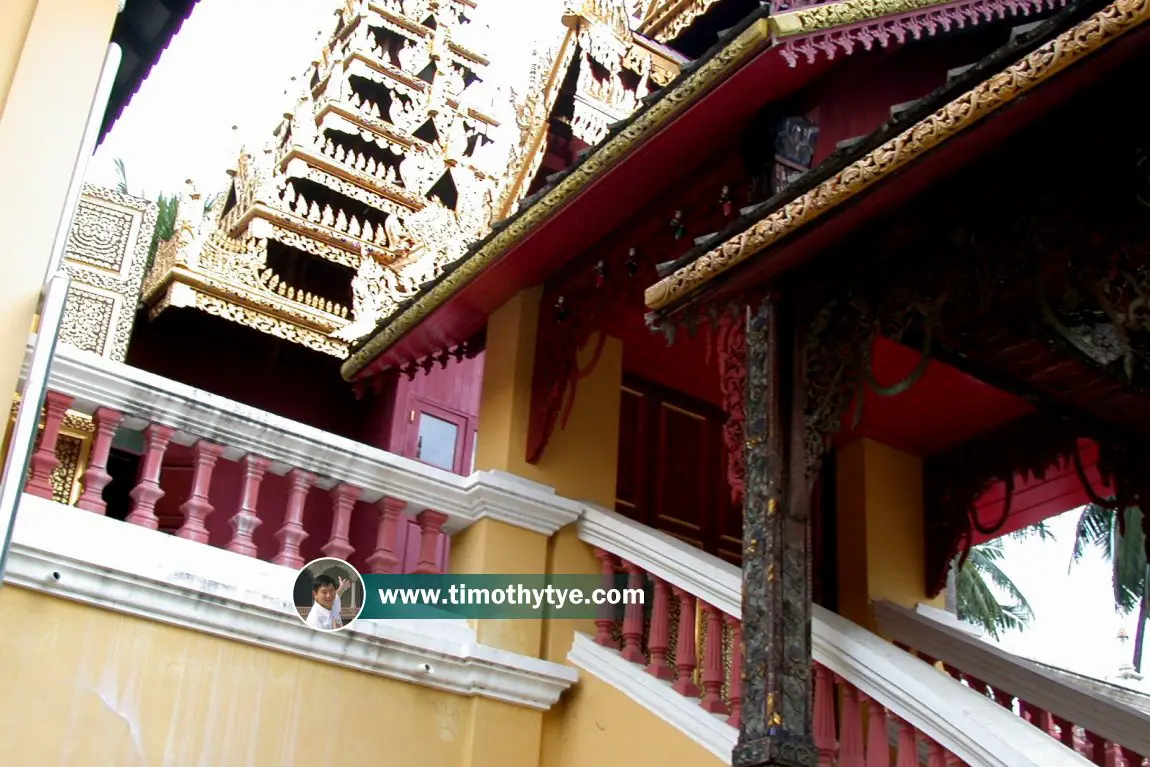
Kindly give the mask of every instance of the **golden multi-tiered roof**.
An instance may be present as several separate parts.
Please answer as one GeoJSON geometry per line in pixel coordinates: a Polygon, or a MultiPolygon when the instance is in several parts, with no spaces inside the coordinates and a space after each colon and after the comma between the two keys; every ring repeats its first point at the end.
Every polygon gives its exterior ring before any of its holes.
{"type": "Polygon", "coordinates": [[[191,183],[185,193],[174,238],[162,244],[144,284],[143,297],[153,318],[170,307],[191,307],[338,357],[428,281],[466,254],[469,245],[486,234],[494,221],[510,214],[527,192],[546,148],[549,119],[571,65],[579,64],[571,121],[573,134],[590,145],[602,140],[610,124],[631,114],[645,95],[676,76],[681,59],[668,49],[637,34],[651,4],[629,0],[570,0],[562,21],[534,36],[540,42],[526,87],[519,93],[483,82],[488,60],[467,45],[475,0],[346,0],[337,11],[337,25],[307,70],[299,92],[266,144],[241,151],[228,188],[208,213],[191,183]],[[511,95],[516,119],[499,121],[494,103],[511,95]]]}

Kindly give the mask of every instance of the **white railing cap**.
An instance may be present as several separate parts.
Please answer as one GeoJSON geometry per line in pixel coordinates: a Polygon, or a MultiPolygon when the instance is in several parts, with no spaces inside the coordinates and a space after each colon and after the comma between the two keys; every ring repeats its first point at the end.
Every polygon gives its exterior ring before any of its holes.
{"type": "Polygon", "coordinates": [[[139,429],[152,422],[176,429],[175,442],[189,445],[201,438],[225,446],[224,456],[234,460],[250,452],[272,460],[271,472],[282,474],[295,467],[318,475],[321,488],[345,482],[363,490],[361,501],[372,502],[386,495],[406,501],[411,515],[428,508],[450,517],[444,528],[450,535],[481,519],[492,518],[548,535],[578,519],[582,504],[556,495],[551,488],[500,472],[478,472],[466,477],[317,429],[136,368],[89,353],[61,347],[57,351],[49,376],[49,389],[74,397],[74,410],[91,413],[98,407],[108,407],[125,414],[125,427],[139,429]]]}

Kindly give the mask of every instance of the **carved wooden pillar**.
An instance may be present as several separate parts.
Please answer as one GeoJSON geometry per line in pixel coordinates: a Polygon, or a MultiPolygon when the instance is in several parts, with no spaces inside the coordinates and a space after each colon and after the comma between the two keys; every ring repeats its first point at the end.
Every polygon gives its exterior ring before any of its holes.
{"type": "Polygon", "coordinates": [[[399,499],[385,496],[377,504],[380,514],[377,535],[377,545],[375,551],[367,559],[373,574],[394,574],[400,562],[395,552],[399,527],[407,503],[399,499]]]}
{"type": "Polygon", "coordinates": [[[44,412],[44,425],[38,446],[30,459],[31,472],[24,490],[30,494],[50,500],[54,497],[51,481],[51,475],[61,464],[56,454],[56,447],[62,423],[73,400],[70,396],[54,392],[49,392],[45,395],[44,412]]]}
{"type": "Polygon", "coordinates": [[[300,549],[302,542],[309,536],[303,525],[303,514],[308,492],[317,479],[315,475],[298,468],[291,471],[286,475],[290,486],[283,527],[275,535],[280,544],[279,551],[272,561],[276,564],[298,569],[304,564],[300,549]]]}
{"type": "Polygon", "coordinates": [[[171,428],[152,423],[145,431],[145,453],[137,485],[129,494],[133,501],[132,511],[125,520],[130,523],[153,529],[158,529],[159,522],[155,514],[155,505],[164,496],[165,491],[161,489],[159,482],[163,458],[171,438],[175,432],[171,428]]]}
{"type": "Polygon", "coordinates": [[[749,315],[747,337],[747,386],[745,418],[747,488],[744,509],[743,627],[745,644],[742,725],[732,762],[739,767],[813,767],[818,761],[812,734],[812,672],[810,626],[810,498],[812,466],[808,455],[805,412],[805,364],[792,300],[771,297],[749,315]]]}
{"type": "Polygon", "coordinates": [[[89,464],[83,475],[83,491],[77,502],[78,508],[100,514],[106,513],[106,504],[101,494],[112,479],[106,470],[111,447],[115,434],[123,418],[122,414],[109,408],[100,407],[96,409],[93,418],[96,428],[89,464]]]}
{"type": "Polygon", "coordinates": [[[195,464],[191,491],[189,497],[180,507],[184,520],[177,534],[179,537],[207,544],[209,540],[209,534],[204,520],[215,510],[209,499],[212,475],[217,462],[223,451],[223,447],[205,440],[198,440],[194,447],[195,464]]]}
{"type": "Polygon", "coordinates": [[[438,541],[443,526],[448,520],[447,515],[434,511],[426,510],[416,515],[416,520],[420,528],[420,558],[414,572],[418,574],[438,574],[440,569],[436,562],[438,541]]]}
{"type": "Polygon", "coordinates": [[[346,560],[354,550],[348,539],[352,511],[361,493],[360,489],[346,483],[341,483],[332,490],[334,511],[332,530],[330,540],[320,549],[326,556],[346,560]]]}
{"type": "Polygon", "coordinates": [[[236,512],[229,521],[233,531],[233,536],[226,548],[231,551],[253,557],[257,556],[257,548],[253,540],[254,532],[262,522],[258,517],[258,501],[260,486],[270,463],[268,459],[248,454],[242,461],[244,476],[240,503],[236,512]]]}

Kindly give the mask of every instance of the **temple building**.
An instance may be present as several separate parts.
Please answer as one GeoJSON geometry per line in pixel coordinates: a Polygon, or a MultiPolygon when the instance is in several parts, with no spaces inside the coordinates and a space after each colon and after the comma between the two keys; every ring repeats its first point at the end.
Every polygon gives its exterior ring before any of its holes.
{"type": "MultiPolygon", "coordinates": [[[[333,756],[345,764],[555,767],[662,765],[770,767],[1149,767],[1150,717],[1143,695],[1004,652],[944,610],[946,580],[974,546],[1085,504],[1141,509],[1150,493],[1150,324],[1150,145],[1136,85],[1150,76],[1150,0],[802,0],[567,0],[520,35],[533,41],[532,65],[512,83],[496,67],[479,22],[490,0],[342,0],[262,138],[241,150],[222,190],[185,186],[173,234],[151,253],[156,205],[75,181],[78,201],[46,263],[58,257],[70,283],[31,457],[6,476],[23,487],[0,599],[5,695],[0,716],[21,726],[0,744],[0,764],[306,765],[333,756]],[[605,609],[595,619],[360,622],[338,634],[318,634],[298,620],[292,595],[297,569],[322,556],[343,558],[363,573],[583,574],[648,590],[645,608],[605,609]],[[309,729],[317,716],[337,723],[335,740],[309,729]]],[[[45,25],[65,6],[94,53],[159,0],[20,0],[45,25]]],[[[55,48],[31,21],[10,96],[0,89],[0,157],[8,125],[31,126],[30,74],[55,48]]],[[[131,73],[91,117],[98,129],[120,114],[131,73]]],[[[35,180],[63,200],[66,173],[35,180]]],[[[34,391],[36,365],[26,364],[16,393],[34,391]]],[[[40,403],[32,393],[13,400],[13,419],[40,403]]],[[[39,343],[51,313],[44,302],[32,332],[39,343]]]]}

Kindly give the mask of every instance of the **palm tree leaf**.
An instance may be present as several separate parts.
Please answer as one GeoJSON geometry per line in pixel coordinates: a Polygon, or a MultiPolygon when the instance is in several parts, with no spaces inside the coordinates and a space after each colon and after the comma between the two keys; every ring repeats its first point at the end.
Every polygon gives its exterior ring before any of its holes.
{"type": "Polygon", "coordinates": [[[995,539],[986,543],[973,547],[967,561],[957,575],[956,590],[959,618],[981,627],[994,638],[999,638],[1000,632],[1006,630],[1022,630],[1034,619],[1033,611],[1021,591],[997,564],[1004,556],[1002,539],[995,539]],[[1003,604],[995,592],[995,587],[1005,593],[1014,604],[1003,604]]]}
{"type": "Polygon", "coordinates": [[[1110,560],[1113,555],[1113,539],[1115,526],[1115,516],[1114,511],[1093,503],[1083,508],[1076,525],[1074,542],[1070,566],[1079,563],[1085,555],[1087,548],[1098,547],[1105,559],[1110,560]]]}
{"type": "Polygon", "coordinates": [[[1140,523],[1140,511],[1136,508],[1129,508],[1124,511],[1126,535],[1118,535],[1117,525],[1113,525],[1115,540],[1113,548],[1114,554],[1112,561],[1112,578],[1115,606],[1117,611],[1122,614],[1128,614],[1138,607],[1143,596],[1146,561],[1144,538],[1140,523]]]}

